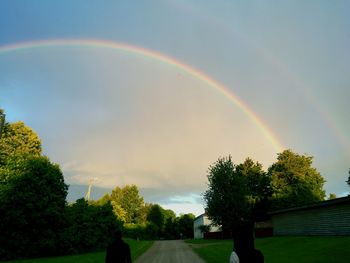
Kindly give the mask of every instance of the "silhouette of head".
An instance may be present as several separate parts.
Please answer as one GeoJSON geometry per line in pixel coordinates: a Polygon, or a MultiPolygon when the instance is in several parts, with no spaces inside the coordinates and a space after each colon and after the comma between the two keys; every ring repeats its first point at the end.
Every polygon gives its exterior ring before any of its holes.
{"type": "Polygon", "coordinates": [[[121,240],[122,238],[122,234],[121,230],[116,230],[114,234],[114,238],[117,240],[121,240]]]}

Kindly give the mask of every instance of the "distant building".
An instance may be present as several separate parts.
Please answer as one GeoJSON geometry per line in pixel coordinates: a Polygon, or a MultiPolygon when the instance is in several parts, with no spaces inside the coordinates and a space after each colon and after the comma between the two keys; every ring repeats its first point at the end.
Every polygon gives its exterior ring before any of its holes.
{"type": "Polygon", "coordinates": [[[193,225],[194,235],[194,239],[202,239],[204,238],[204,234],[201,229],[201,226],[205,225],[208,226],[209,224],[210,228],[210,229],[209,233],[220,232],[220,228],[217,226],[212,226],[212,221],[208,218],[206,214],[203,214],[195,218],[193,225]]]}
{"type": "Polygon", "coordinates": [[[270,214],[271,216],[273,228],[273,234],[276,236],[289,235],[298,236],[313,235],[330,236],[339,235],[350,236],[350,196],[346,197],[338,198],[300,207],[285,209],[276,211],[270,214]]]}

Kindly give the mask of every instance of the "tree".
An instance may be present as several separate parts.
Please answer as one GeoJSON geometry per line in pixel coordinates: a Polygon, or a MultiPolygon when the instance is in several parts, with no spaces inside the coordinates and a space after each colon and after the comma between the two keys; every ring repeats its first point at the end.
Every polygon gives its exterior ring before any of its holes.
{"type": "Polygon", "coordinates": [[[209,225],[200,225],[198,228],[201,232],[202,233],[204,234],[210,232],[211,228],[211,226],[209,225]]]}
{"type": "Polygon", "coordinates": [[[345,182],[349,185],[347,186],[350,186],[350,170],[349,168],[348,175],[348,180],[345,182]]]}
{"type": "Polygon", "coordinates": [[[65,227],[60,236],[61,251],[64,253],[79,253],[93,251],[97,249],[105,248],[113,237],[112,235],[117,229],[121,229],[121,223],[116,217],[112,210],[111,204],[108,202],[102,204],[98,204],[94,202],[89,202],[82,198],[66,207],[65,214],[65,227]]]}
{"type": "Polygon", "coordinates": [[[4,125],[5,121],[5,115],[3,109],[0,108],[0,138],[1,140],[2,133],[2,129],[4,125]]]}
{"type": "Polygon", "coordinates": [[[113,209],[118,217],[126,223],[139,223],[141,220],[142,210],[144,203],[143,197],[139,196],[139,191],[136,185],[128,185],[122,188],[117,187],[113,190],[111,196],[110,196],[113,209]]]}
{"type": "Polygon", "coordinates": [[[163,209],[162,207],[162,211],[164,216],[164,222],[162,234],[160,235],[166,239],[175,239],[177,235],[176,234],[175,227],[176,219],[176,215],[174,211],[170,209],[163,209]]]}
{"type": "Polygon", "coordinates": [[[268,200],[272,194],[271,183],[270,179],[267,174],[263,169],[262,165],[258,162],[254,163],[252,159],[248,158],[241,164],[237,165],[235,169],[238,176],[246,178],[247,187],[247,197],[250,205],[252,205],[252,215],[250,216],[254,221],[266,219],[269,206],[268,200]]]}
{"type": "Polygon", "coordinates": [[[281,209],[295,206],[299,206],[321,201],[325,199],[325,192],[323,188],[325,181],[324,179],[316,169],[312,167],[312,161],[313,157],[305,155],[300,155],[295,153],[290,150],[286,150],[278,154],[277,161],[269,167],[268,174],[271,178],[271,184],[273,192],[272,199],[273,209],[281,209]]]}
{"type": "Polygon", "coordinates": [[[64,182],[63,176],[59,166],[50,162],[48,158],[44,157],[31,156],[24,159],[11,160],[6,165],[6,169],[0,171],[0,176],[8,179],[0,184],[0,212],[1,216],[0,225],[0,258],[4,259],[9,258],[51,255],[55,253],[59,244],[57,245],[58,235],[63,229],[65,202],[68,187],[64,182]],[[6,171],[6,175],[2,174],[6,171]]]}
{"type": "Polygon", "coordinates": [[[336,194],[332,193],[330,193],[328,199],[329,200],[336,199],[337,198],[336,194]]]}
{"type": "Polygon", "coordinates": [[[41,142],[38,136],[32,129],[27,126],[22,122],[16,122],[14,123],[5,123],[3,128],[2,135],[0,142],[0,167],[4,165],[12,158],[24,157],[28,155],[40,156],[41,152],[41,142]]]}
{"type": "Polygon", "coordinates": [[[176,230],[180,238],[193,238],[193,224],[195,217],[193,214],[189,213],[190,214],[183,214],[179,216],[176,220],[176,230]]]}
{"type": "Polygon", "coordinates": [[[246,220],[251,218],[252,209],[253,207],[249,199],[249,193],[248,180],[247,176],[244,176],[244,170],[245,166],[239,166],[238,171],[232,161],[231,156],[224,158],[219,158],[214,164],[209,167],[208,178],[209,183],[207,189],[204,194],[204,199],[206,203],[208,217],[217,225],[221,225],[223,230],[227,229],[231,230],[239,224],[242,220],[246,220]]]}
{"type": "Polygon", "coordinates": [[[164,209],[161,208],[158,204],[153,204],[148,212],[147,219],[147,220],[157,226],[157,230],[158,236],[162,231],[164,226],[165,220],[164,209]]]}

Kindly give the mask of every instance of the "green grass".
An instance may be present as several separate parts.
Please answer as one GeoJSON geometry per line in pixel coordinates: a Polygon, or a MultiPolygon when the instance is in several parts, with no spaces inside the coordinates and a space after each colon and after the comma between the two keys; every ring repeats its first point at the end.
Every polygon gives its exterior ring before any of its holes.
{"type": "MultiPolygon", "coordinates": [[[[104,262],[105,258],[105,251],[101,251],[103,252],[98,252],[85,254],[65,256],[59,257],[45,258],[31,259],[25,260],[7,261],[5,262],[32,263],[75,263],[100,263],[104,262]]],[[[153,243],[153,241],[138,241],[130,239],[124,239],[130,246],[133,261],[146,251],[153,243]]]]}
{"type": "MultiPolygon", "coordinates": [[[[271,238],[256,239],[256,248],[262,251],[265,257],[265,262],[268,263],[296,263],[294,262],[301,263],[350,263],[350,237],[271,237],[271,238]]],[[[233,246],[232,240],[192,240],[187,242],[192,244],[193,250],[197,253],[208,263],[227,263],[233,246]]]]}

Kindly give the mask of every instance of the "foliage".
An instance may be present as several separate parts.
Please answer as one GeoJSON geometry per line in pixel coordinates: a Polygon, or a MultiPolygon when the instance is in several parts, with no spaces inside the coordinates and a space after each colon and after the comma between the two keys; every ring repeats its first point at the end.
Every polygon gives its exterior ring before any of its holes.
{"type": "Polygon", "coordinates": [[[5,117],[4,110],[0,108],[0,139],[2,135],[2,129],[5,123],[5,117]]]}
{"type": "Polygon", "coordinates": [[[164,210],[164,219],[165,219],[163,232],[162,236],[166,239],[174,239],[178,236],[176,232],[175,226],[176,222],[176,216],[174,212],[172,210],[168,209],[166,210],[164,210]]]}
{"type": "Polygon", "coordinates": [[[249,191],[248,180],[246,173],[248,173],[249,167],[242,165],[238,168],[234,165],[230,156],[226,158],[219,158],[214,164],[209,167],[208,179],[209,183],[208,188],[204,194],[204,199],[206,202],[208,217],[217,225],[222,225],[222,227],[232,229],[240,223],[243,219],[247,219],[251,217],[253,206],[248,195],[253,196],[249,191]]]}
{"type": "Polygon", "coordinates": [[[176,218],[176,225],[175,227],[177,235],[180,235],[177,237],[183,238],[181,239],[193,238],[193,224],[195,217],[193,214],[189,213],[190,214],[183,214],[176,218]]]}
{"type": "Polygon", "coordinates": [[[332,193],[330,193],[328,199],[329,200],[336,199],[337,198],[336,194],[332,193]]]}
{"type": "Polygon", "coordinates": [[[247,216],[247,218],[251,217],[254,221],[258,220],[262,220],[266,219],[269,206],[268,200],[272,193],[270,177],[268,177],[262,166],[259,162],[254,163],[253,159],[247,158],[243,163],[236,166],[236,174],[241,177],[246,178],[246,182],[247,196],[249,204],[252,205],[252,214],[247,216]]]}
{"type": "Polygon", "coordinates": [[[278,154],[277,162],[276,162],[268,169],[268,173],[271,178],[271,183],[273,192],[272,199],[272,204],[274,209],[279,209],[304,205],[324,200],[325,196],[325,192],[323,188],[325,181],[324,179],[316,169],[312,167],[312,156],[300,155],[295,153],[290,150],[286,150],[278,154]]]}
{"type": "Polygon", "coordinates": [[[132,239],[141,240],[149,240],[156,239],[158,236],[158,228],[154,223],[148,222],[147,223],[137,224],[130,223],[128,224],[124,224],[123,232],[125,237],[134,238],[132,239]]]}
{"type": "Polygon", "coordinates": [[[98,205],[104,205],[108,203],[110,203],[110,195],[107,193],[104,195],[99,199],[95,201],[93,200],[89,201],[90,203],[98,205]]]}
{"type": "Polygon", "coordinates": [[[350,170],[349,168],[348,175],[348,180],[345,182],[349,185],[347,186],[350,186],[350,170]]]}
{"type": "Polygon", "coordinates": [[[64,230],[60,236],[62,253],[77,253],[93,251],[99,248],[105,248],[112,237],[111,234],[114,230],[121,229],[122,222],[118,221],[112,210],[111,204],[109,202],[101,205],[90,203],[83,198],[76,201],[76,202],[66,207],[65,217],[66,223],[64,230]]]}
{"type": "Polygon", "coordinates": [[[0,212],[1,216],[0,227],[0,258],[30,257],[40,255],[50,255],[56,252],[58,236],[57,235],[62,231],[64,218],[65,199],[67,194],[67,186],[64,182],[63,176],[58,166],[52,163],[45,157],[27,156],[27,159],[12,159],[6,166],[6,176],[3,169],[0,173],[1,178],[8,178],[0,184],[0,212]]]}
{"type": "Polygon", "coordinates": [[[163,228],[165,220],[164,209],[159,206],[158,204],[153,204],[155,205],[152,205],[148,212],[147,216],[147,220],[151,223],[153,223],[157,228],[158,236],[163,230],[163,228]]]}
{"type": "Polygon", "coordinates": [[[197,228],[203,233],[206,233],[210,232],[211,228],[211,226],[209,225],[201,225],[197,228]]]}
{"type": "Polygon", "coordinates": [[[36,133],[22,122],[16,122],[14,123],[5,123],[3,128],[2,135],[0,142],[0,167],[6,164],[9,159],[13,159],[14,156],[18,157],[24,157],[28,155],[40,156],[41,152],[41,142],[39,138],[36,133]]]}
{"type": "Polygon", "coordinates": [[[114,211],[117,217],[121,220],[126,223],[140,223],[140,220],[144,203],[143,197],[140,196],[137,186],[133,185],[128,185],[122,188],[117,187],[113,190],[110,199],[114,211]]]}

